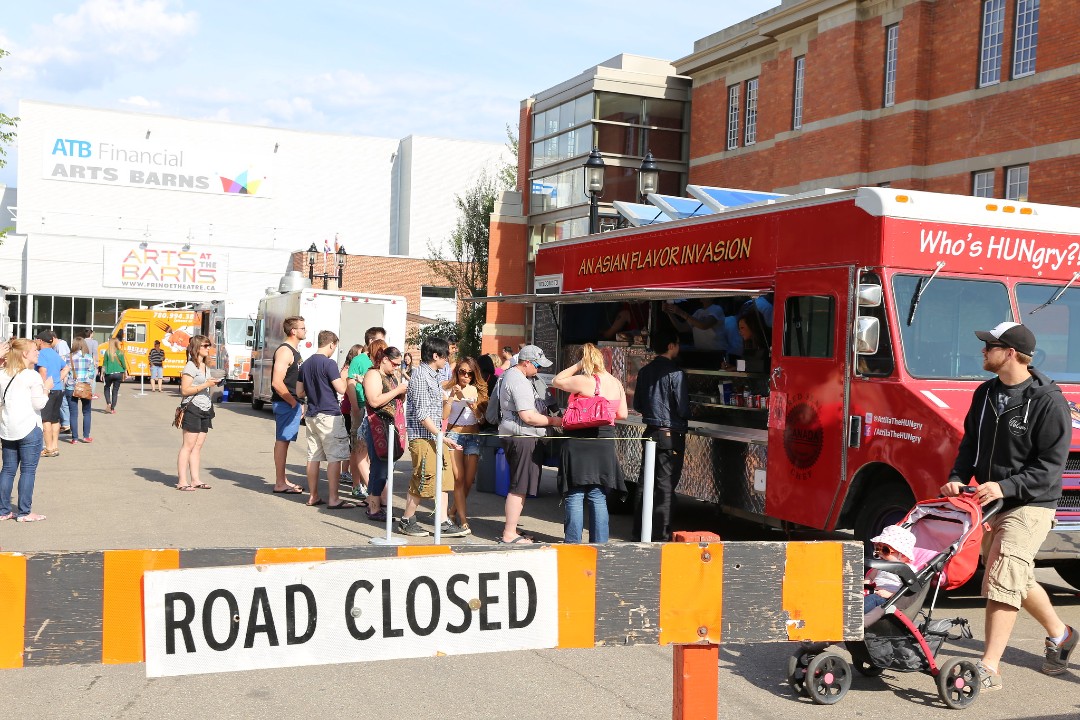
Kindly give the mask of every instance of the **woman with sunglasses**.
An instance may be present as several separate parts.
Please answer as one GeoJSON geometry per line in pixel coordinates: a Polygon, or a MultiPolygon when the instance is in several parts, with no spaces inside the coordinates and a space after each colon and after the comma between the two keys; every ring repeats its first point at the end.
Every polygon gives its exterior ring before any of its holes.
{"type": "Polygon", "coordinates": [[[182,442],[177,459],[178,475],[177,490],[192,491],[198,489],[210,489],[209,485],[202,483],[199,476],[201,451],[214,417],[214,410],[209,391],[220,382],[219,378],[210,377],[206,361],[212,345],[208,337],[198,334],[190,340],[187,351],[188,360],[182,372],[180,388],[184,412],[181,424],[182,442]]]}
{"type": "Polygon", "coordinates": [[[484,416],[488,400],[488,388],[480,373],[479,365],[473,357],[467,357],[458,362],[451,380],[443,384],[444,396],[443,417],[448,437],[461,448],[452,450],[451,461],[456,480],[452,507],[448,513],[464,531],[471,532],[467,520],[467,498],[475,480],[480,452],[479,433],[480,422],[484,416]]]}
{"type": "MultiPolygon", "coordinates": [[[[392,456],[394,448],[387,446],[389,424],[395,423],[395,412],[398,399],[404,396],[408,388],[408,380],[398,381],[395,373],[401,358],[401,352],[396,347],[386,346],[385,341],[375,339],[369,347],[369,352],[374,347],[373,367],[366,372],[362,380],[367,407],[365,420],[361,427],[365,430],[357,439],[367,443],[367,451],[371,461],[368,481],[367,518],[377,522],[386,521],[386,513],[383,508],[389,506],[391,501],[386,495],[386,483],[388,475],[388,458],[392,456]],[[385,450],[382,458],[377,453],[376,438],[380,438],[385,450]]],[[[394,443],[400,448],[400,437],[395,433],[394,443]]]]}

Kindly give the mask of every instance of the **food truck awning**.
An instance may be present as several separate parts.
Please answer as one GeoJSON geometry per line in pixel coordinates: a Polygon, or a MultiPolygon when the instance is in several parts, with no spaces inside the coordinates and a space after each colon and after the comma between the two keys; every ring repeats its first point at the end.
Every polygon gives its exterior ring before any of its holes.
{"type": "Polygon", "coordinates": [[[615,302],[632,301],[636,302],[711,297],[754,296],[773,291],[772,286],[762,285],[733,288],[632,288],[564,293],[534,293],[514,295],[501,295],[473,298],[477,302],[500,302],[524,304],[562,304],[615,302]]]}

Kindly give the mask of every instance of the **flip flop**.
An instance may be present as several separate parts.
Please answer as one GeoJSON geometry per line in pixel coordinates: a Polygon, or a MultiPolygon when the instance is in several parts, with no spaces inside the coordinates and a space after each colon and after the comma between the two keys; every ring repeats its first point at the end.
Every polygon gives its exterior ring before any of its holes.
{"type": "Polygon", "coordinates": [[[180,491],[194,491],[195,487],[189,485],[181,486],[179,485],[175,487],[180,491]]]}
{"type": "Polygon", "coordinates": [[[353,504],[342,501],[335,505],[328,505],[325,507],[329,510],[344,510],[354,508],[357,506],[353,504]]]}
{"type": "Polygon", "coordinates": [[[203,483],[199,483],[191,486],[192,488],[197,489],[211,489],[211,486],[207,485],[203,483]]]}
{"type": "Polygon", "coordinates": [[[386,520],[387,516],[385,510],[381,509],[374,513],[369,512],[365,512],[366,517],[370,520],[378,522],[382,522],[386,520]]]}
{"type": "Polygon", "coordinates": [[[509,541],[504,541],[501,537],[497,540],[497,544],[533,544],[534,541],[526,536],[522,535],[518,535],[513,539],[509,541]]]}
{"type": "Polygon", "coordinates": [[[298,486],[289,486],[285,489],[281,490],[273,490],[272,492],[276,494],[302,494],[304,493],[303,489],[298,486]]]}
{"type": "Polygon", "coordinates": [[[314,507],[322,505],[326,504],[324,503],[326,502],[320,499],[314,502],[310,502],[306,503],[308,507],[314,507]]]}

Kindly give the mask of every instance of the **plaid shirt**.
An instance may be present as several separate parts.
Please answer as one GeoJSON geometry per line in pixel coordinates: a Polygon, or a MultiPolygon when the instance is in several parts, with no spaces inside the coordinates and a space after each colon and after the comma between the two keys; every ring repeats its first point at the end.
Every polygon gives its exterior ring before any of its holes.
{"type": "Polygon", "coordinates": [[[92,382],[94,374],[95,368],[93,360],[89,354],[78,352],[71,356],[71,361],[72,371],[68,375],[65,382],[66,387],[74,388],[75,382],[92,382]]]}
{"type": "Polygon", "coordinates": [[[438,381],[437,372],[423,362],[416,367],[411,376],[407,393],[406,412],[407,435],[409,440],[420,438],[432,438],[436,437],[422,425],[423,418],[430,418],[438,429],[442,424],[442,409],[443,393],[438,381]]]}

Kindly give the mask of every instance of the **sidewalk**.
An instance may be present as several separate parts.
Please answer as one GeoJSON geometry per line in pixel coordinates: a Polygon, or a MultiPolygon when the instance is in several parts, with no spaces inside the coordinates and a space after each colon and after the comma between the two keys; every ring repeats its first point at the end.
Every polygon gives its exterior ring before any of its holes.
{"type": "MultiPolygon", "coordinates": [[[[138,383],[124,383],[115,416],[104,414],[104,400],[93,401],[92,444],[70,445],[62,434],[59,457],[40,460],[33,501],[33,511],[47,515],[47,521],[29,524],[9,522],[0,523],[0,549],[7,551],[63,551],[160,548],[333,546],[366,545],[371,537],[385,534],[385,525],[366,520],[363,507],[342,511],[306,507],[305,495],[273,494],[273,417],[269,410],[254,411],[248,403],[216,404],[217,415],[203,449],[201,479],[213,489],[179,493],[175,488],[180,431],[170,426],[179,397],[177,386],[167,385],[164,393],[141,396],[138,383]]],[[[554,471],[545,471],[540,497],[527,499],[521,527],[539,541],[562,542],[563,511],[556,492],[554,471]]],[[[493,544],[503,524],[503,498],[474,489],[469,498],[471,537],[443,540],[457,544],[493,544]]],[[[305,489],[306,432],[302,427],[299,440],[291,446],[288,461],[288,478],[305,489]]],[[[411,469],[407,457],[396,465],[394,511],[400,515],[411,469]]],[[[631,517],[611,516],[612,539],[630,539],[631,517]]],[[[431,544],[434,538],[407,538],[408,544],[431,544]]],[[[423,526],[432,529],[426,519],[430,505],[419,514],[423,526]]],[[[324,468],[321,483],[323,500],[327,497],[324,468]]]]}

